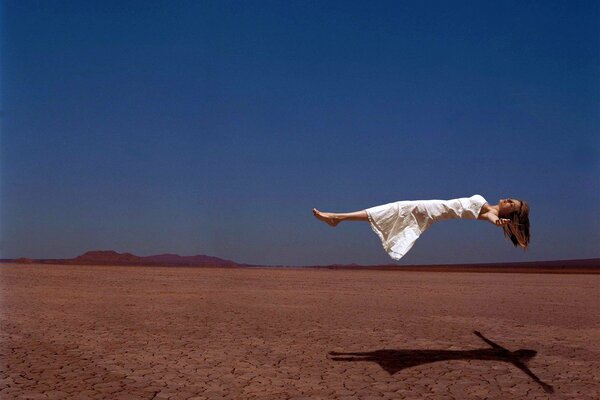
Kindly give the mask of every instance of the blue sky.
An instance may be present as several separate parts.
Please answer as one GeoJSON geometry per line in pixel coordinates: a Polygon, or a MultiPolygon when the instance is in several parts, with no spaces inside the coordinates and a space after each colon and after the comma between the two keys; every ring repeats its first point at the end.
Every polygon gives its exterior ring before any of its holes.
{"type": "Polygon", "coordinates": [[[313,219],[311,207],[337,212],[358,210],[398,200],[447,199],[481,194],[492,204],[505,197],[523,198],[531,205],[531,246],[527,253],[513,247],[492,224],[469,220],[444,221],[431,227],[398,264],[523,261],[599,257],[600,227],[600,15],[598,2],[384,2],[285,1],[46,2],[8,1],[2,5],[2,129],[0,139],[0,257],[72,257],[90,249],[111,249],[143,255],[163,253],[206,254],[246,263],[299,265],[343,263],[392,263],[367,223],[346,223],[334,229],[313,219]]]}

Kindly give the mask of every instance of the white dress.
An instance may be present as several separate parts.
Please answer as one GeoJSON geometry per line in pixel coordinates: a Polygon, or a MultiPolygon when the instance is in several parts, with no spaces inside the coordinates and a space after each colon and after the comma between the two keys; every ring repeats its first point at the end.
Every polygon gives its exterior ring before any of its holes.
{"type": "Polygon", "coordinates": [[[482,207],[487,201],[479,194],[470,197],[447,200],[426,200],[400,201],[373,207],[366,209],[371,227],[380,238],[384,249],[393,260],[399,260],[410,250],[420,235],[434,223],[442,220],[459,218],[470,219],[477,219],[482,207]]]}

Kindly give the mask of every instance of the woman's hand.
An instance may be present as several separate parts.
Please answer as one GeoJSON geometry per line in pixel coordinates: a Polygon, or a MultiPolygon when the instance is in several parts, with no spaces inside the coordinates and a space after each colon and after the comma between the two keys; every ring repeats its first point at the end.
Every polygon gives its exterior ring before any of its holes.
{"type": "Polygon", "coordinates": [[[501,227],[508,225],[508,223],[512,220],[505,218],[499,218],[496,214],[489,212],[485,214],[484,214],[479,218],[483,219],[487,219],[488,221],[496,226],[501,227]]]}
{"type": "Polygon", "coordinates": [[[500,227],[505,226],[510,222],[510,219],[503,218],[499,218],[495,221],[495,225],[500,227]]]}

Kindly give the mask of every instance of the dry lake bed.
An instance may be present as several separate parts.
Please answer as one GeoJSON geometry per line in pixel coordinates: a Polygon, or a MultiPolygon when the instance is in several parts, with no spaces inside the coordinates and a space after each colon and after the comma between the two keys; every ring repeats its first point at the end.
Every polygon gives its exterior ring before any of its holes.
{"type": "Polygon", "coordinates": [[[568,274],[434,272],[307,269],[271,269],[30,265],[0,264],[0,399],[445,399],[600,399],[600,275],[568,274]]]}

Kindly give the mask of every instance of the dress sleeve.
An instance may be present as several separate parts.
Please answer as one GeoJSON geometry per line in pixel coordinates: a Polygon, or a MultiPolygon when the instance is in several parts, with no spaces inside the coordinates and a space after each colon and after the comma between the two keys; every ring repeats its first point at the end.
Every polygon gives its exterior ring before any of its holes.
{"type": "Polygon", "coordinates": [[[463,209],[462,218],[471,219],[477,219],[482,208],[487,202],[484,197],[478,194],[466,199],[463,203],[463,209]]]}

